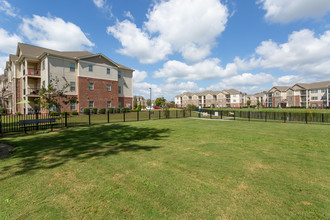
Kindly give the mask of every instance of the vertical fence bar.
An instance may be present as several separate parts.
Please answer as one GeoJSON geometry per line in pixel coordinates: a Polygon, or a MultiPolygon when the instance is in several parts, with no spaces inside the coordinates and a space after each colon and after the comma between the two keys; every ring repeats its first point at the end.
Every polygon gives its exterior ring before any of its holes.
{"type": "Polygon", "coordinates": [[[178,110],[176,110],[176,118],[178,118],[178,110]]]}
{"type": "Polygon", "coordinates": [[[107,123],[111,122],[110,121],[110,113],[108,109],[107,111],[107,123]]]}
{"type": "Polygon", "coordinates": [[[324,123],[324,114],[322,112],[322,123],[324,123]]]}
{"type": "Polygon", "coordinates": [[[69,113],[65,112],[65,127],[68,127],[67,118],[68,115],[67,114],[69,113]]]}
{"type": "Polygon", "coordinates": [[[190,118],[191,116],[191,112],[192,110],[190,108],[190,118]]]}
{"type": "Polygon", "coordinates": [[[289,112],[289,121],[291,121],[291,112],[289,112]]]}
{"type": "Polygon", "coordinates": [[[308,121],[308,113],[305,113],[305,122],[307,125],[308,121]]]}
{"type": "Polygon", "coordinates": [[[3,136],[3,132],[2,123],[2,116],[0,113],[0,128],[1,136],[3,136]]]}
{"type": "Polygon", "coordinates": [[[124,109],[123,114],[123,120],[125,123],[125,113],[126,111],[124,109]]]}
{"type": "Polygon", "coordinates": [[[183,111],[183,118],[185,118],[185,108],[183,111]]]}
{"type": "Polygon", "coordinates": [[[88,114],[89,116],[89,125],[91,125],[91,114],[90,110],[88,114]]]}
{"type": "Polygon", "coordinates": [[[210,112],[210,119],[212,119],[212,110],[208,111],[210,112]]]}
{"type": "Polygon", "coordinates": [[[223,117],[223,113],[222,109],[220,113],[221,115],[221,120],[223,117]]]}
{"type": "Polygon", "coordinates": [[[276,112],[274,112],[274,120],[276,120],[276,112]]]}
{"type": "Polygon", "coordinates": [[[284,123],[286,123],[286,112],[284,112],[284,123]]]}
{"type": "Polygon", "coordinates": [[[139,111],[137,111],[137,121],[139,121],[139,111]]]}
{"type": "Polygon", "coordinates": [[[149,121],[151,118],[150,109],[149,112],[149,121]]]}
{"type": "Polygon", "coordinates": [[[36,130],[39,130],[39,125],[38,121],[39,117],[37,111],[35,115],[36,115],[36,130]]]}
{"type": "Polygon", "coordinates": [[[161,111],[159,111],[159,119],[161,119],[161,111]]]}
{"type": "Polygon", "coordinates": [[[248,115],[248,121],[250,121],[251,114],[250,116],[250,112],[251,113],[249,110],[248,115]]]}
{"type": "Polygon", "coordinates": [[[267,122],[267,112],[265,112],[265,122],[267,122]]]}
{"type": "Polygon", "coordinates": [[[234,120],[236,120],[235,117],[235,110],[234,113],[234,120]]]}

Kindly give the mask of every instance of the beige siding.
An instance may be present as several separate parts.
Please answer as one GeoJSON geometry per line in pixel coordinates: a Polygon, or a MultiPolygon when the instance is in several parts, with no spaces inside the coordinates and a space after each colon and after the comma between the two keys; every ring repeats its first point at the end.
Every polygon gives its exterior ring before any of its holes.
{"type": "MultiPolygon", "coordinates": [[[[75,82],[76,86],[77,87],[76,72],[70,72],[70,63],[75,61],[63,59],[62,58],[48,57],[49,63],[49,73],[50,79],[58,79],[59,81],[58,86],[59,88],[63,88],[67,83],[70,84],[70,82],[75,82]]],[[[77,88],[74,92],[70,92],[69,86],[66,90],[68,95],[77,95],[77,88]]]]}
{"type": "Polygon", "coordinates": [[[89,77],[93,78],[109,80],[118,81],[118,70],[112,66],[103,64],[100,64],[83,61],[79,61],[78,64],[79,62],[79,76],[85,77],[89,77]],[[89,65],[91,65],[93,66],[93,70],[91,73],[89,70],[89,65]],[[110,68],[110,74],[107,74],[107,68],[110,68]]]}
{"type": "Polygon", "coordinates": [[[118,85],[121,86],[121,94],[119,94],[119,97],[133,97],[133,83],[132,76],[133,78],[133,73],[132,71],[124,70],[120,70],[122,69],[118,70],[121,72],[121,78],[118,79],[118,85]]]}

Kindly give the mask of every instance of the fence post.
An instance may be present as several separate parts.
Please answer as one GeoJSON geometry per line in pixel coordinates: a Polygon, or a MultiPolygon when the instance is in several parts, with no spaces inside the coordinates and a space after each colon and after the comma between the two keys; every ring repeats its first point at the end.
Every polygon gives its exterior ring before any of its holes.
{"type": "Polygon", "coordinates": [[[183,110],[183,118],[185,118],[185,110],[183,110]]]}
{"type": "Polygon", "coordinates": [[[151,114],[149,109],[149,121],[151,118],[151,114]]]}
{"type": "Polygon", "coordinates": [[[40,130],[39,129],[38,117],[39,119],[38,114],[36,111],[36,130],[40,130]]]}
{"type": "Polygon", "coordinates": [[[248,118],[250,122],[250,110],[248,113],[248,118]]]}
{"type": "Polygon", "coordinates": [[[289,112],[289,121],[291,121],[291,112],[289,112]]]}
{"type": "Polygon", "coordinates": [[[190,118],[191,116],[191,112],[192,110],[190,108],[190,118]]]}
{"type": "Polygon", "coordinates": [[[89,125],[91,125],[91,112],[90,110],[88,114],[89,116],[89,125]]]}
{"type": "Polygon", "coordinates": [[[1,136],[3,136],[2,122],[2,115],[0,113],[0,128],[1,136]]]}
{"type": "Polygon", "coordinates": [[[284,112],[284,123],[286,123],[286,112],[284,112]]]}
{"type": "Polygon", "coordinates": [[[276,120],[276,112],[274,112],[274,120],[276,120]]]}
{"type": "Polygon", "coordinates": [[[177,115],[178,111],[177,109],[176,112],[176,118],[178,117],[178,113],[177,115]]]}
{"type": "Polygon", "coordinates": [[[305,121],[307,125],[308,122],[308,113],[305,113],[305,121]]]}
{"type": "Polygon", "coordinates": [[[324,114],[322,112],[322,123],[324,123],[324,114]]]}
{"type": "Polygon", "coordinates": [[[223,117],[223,113],[222,109],[220,113],[221,115],[221,120],[223,117]]]}
{"type": "Polygon", "coordinates": [[[123,114],[123,120],[125,123],[125,113],[126,111],[124,109],[123,114]]]}
{"type": "Polygon", "coordinates": [[[161,119],[161,111],[159,111],[159,119],[161,119]]]}
{"type": "Polygon", "coordinates": [[[139,111],[137,111],[137,121],[139,121],[139,111]]]}
{"type": "Polygon", "coordinates": [[[235,110],[234,112],[234,121],[235,119],[235,110]]]}
{"type": "Polygon", "coordinates": [[[68,127],[67,122],[67,112],[65,112],[65,127],[68,127]]]}
{"type": "Polygon", "coordinates": [[[265,122],[267,122],[267,112],[265,112],[265,122]]]}
{"type": "Polygon", "coordinates": [[[109,119],[110,113],[108,109],[107,114],[107,123],[111,122],[110,121],[110,117],[109,119]]]}
{"type": "Polygon", "coordinates": [[[210,119],[212,119],[212,110],[210,110],[210,119]]]}

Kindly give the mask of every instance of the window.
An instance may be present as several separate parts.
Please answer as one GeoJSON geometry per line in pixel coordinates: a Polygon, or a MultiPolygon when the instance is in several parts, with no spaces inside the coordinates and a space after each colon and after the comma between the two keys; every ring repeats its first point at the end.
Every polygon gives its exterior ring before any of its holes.
{"type": "Polygon", "coordinates": [[[288,97],[288,101],[292,101],[294,99],[292,97],[288,97]]]}
{"type": "Polygon", "coordinates": [[[193,99],[197,99],[196,95],[195,97],[194,95],[193,99]]]}
{"type": "Polygon", "coordinates": [[[89,90],[94,90],[94,83],[89,83],[89,90]]]}
{"type": "Polygon", "coordinates": [[[71,62],[70,63],[70,72],[74,72],[75,70],[75,63],[71,62]]]}
{"type": "Polygon", "coordinates": [[[121,78],[121,71],[118,71],[118,78],[121,78]]]}
{"type": "Polygon", "coordinates": [[[318,97],[311,97],[311,100],[318,100],[318,97]]]}
{"type": "Polygon", "coordinates": [[[121,86],[118,86],[118,93],[121,94],[121,86]]]}
{"type": "Polygon", "coordinates": [[[111,85],[108,84],[107,87],[107,91],[111,91],[111,85]]]}
{"type": "Polygon", "coordinates": [[[118,107],[121,108],[122,106],[121,102],[119,100],[118,105],[118,107]]]}
{"type": "Polygon", "coordinates": [[[288,94],[291,95],[294,93],[291,91],[289,91],[288,94]]]}
{"type": "Polygon", "coordinates": [[[219,98],[222,98],[223,96],[224,95],[219,95],[219,98]]]}
{"type": "Polygon", "coordinates": [[[89,65],[88,68],[89,66],[89,72],[93,72],[93,65],[89,65]]]}
{"type": "Polygon", "coordinates": [[[89,101],[89,108],[93,108],[94,106],[94,101],[89,101]]]}
{"type": "Polygon", "coordinates": [[[312,104],[312,107],[318,107],[318,104],[312,104]]]}
{"type": "Polygon", "coordinates": [[[212,99],[212,96],[208,95],[207,98],[208,99],[212,99]]]}
{"type": "Polygon", "coordinates": [[[75,91],[75,82],[70,82],[70,91],[73,92],[75,91]]]}
{"type": "Polygon", "coordinates": [[[321,89],[321,92],[324,93],[326,92],[326,89],[321,89]]]}
{"type": "Polygon", "coordinates": [[[185,97],[182,99],[187,99],[187,97],[185,97]]]}
{"type": "Polygon", "coordinates": [[[317,89],[313,89],[312,88],[311,93],[318,93],[318,90],[317,89]]]}
{"type": "Polygon", "coordinates": [[[107,68],[107,74],[110,74],[110,68],[107,68]]]}
{"type": "Polygon", "coordinates": [[[76,103],[71,103],[70,106],[70,110],[76,110],[76,103]]]}
{"type": "MultiPolygon", "coordinates": [[[[236,102],[236,100],[233,100],[233,102],[236,102]]],[[[235,106],[234,105],[234,107],[235,107],[235,106]]]]}
{"type": "Polygon", "coordinates": [[[277,96],[281,94],[278,92],[275,93],[277,96]]]}
{"type": "Polygon", "coordinates": [[[218,101],[221,103],[224,101],[222,100],[218,101]]]}
{"type": "Polygon", "coordinates": [[[42,70],[45,70],[45,60],[43,60],[42,63],[42,70]]]}
{"type": "Polygon", "coordinates": [[[107,101],[107,108],[111,108],[111,101],[107,101]]]}
{"type": "Polygon", "coordinates": [[[326,100],[327,98],[327,96],[322,96],[321,100],[326,100]]]}

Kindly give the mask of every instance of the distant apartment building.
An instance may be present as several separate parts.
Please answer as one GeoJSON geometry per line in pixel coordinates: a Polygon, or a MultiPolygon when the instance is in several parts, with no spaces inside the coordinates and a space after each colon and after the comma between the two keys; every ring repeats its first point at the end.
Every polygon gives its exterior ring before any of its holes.
{"type": "Polygon", "coordinates": [[[218,91],[207,91],[196,93],[186,92],[180,95],[175,96],[175,105],[178,107],[187,107],[188,105],[192,105],[204,107],[225,108],[230,107],[234,108],[238,108],[246,105],[246,94],[236,90],[232,89],[228,90],[218,91]]]}
{"type": "Polygon", "coordinates": [[[330,99],[329,95],[330,91],[330,81],[322,81],[324,82],[308,83],[310,84],[302,83],[297,83],[291,87],[285,86],[276,86],[272,88],[268,91],[267,98],[267,102],[266,106],[269,107],[283,107],[281,108],[296,106],[303,107],[324,108],[330,106],[330,99]]]}
{"type": "Polygon", "coordinates": [[[267,95],[266,93],[262,92],[260,93],[259,93],[248,95],[246,97],[246,102],[247,104],[249,99],[250,101],[250,106],[261,106],[266,107],[267,95]]]}
{"type": "Polygon", "coordinates": [[[39,107],[35,99],[39,97],[39,93],[41,86],[47,88],[49,83],[53,80],[57,80],[59,87],[70,85],[65,92],[68,96],[77,96],[79,103],[75,104],[64,105],[61,111],[80,111],[85,108],[95,108],[126,107],[131,109],[133,102],[133,88],[132,83],[133,69],[126,67],[111,60],[102,54],[95,54],[85,51],[69,51],[63,52],[21,43],[18,43],[16,55],[11,54],[5,68],[3,78],[0,79],[2,83],[2,103],[10,114],[20,112],[24,114],[32,113],[39,107]]]}

